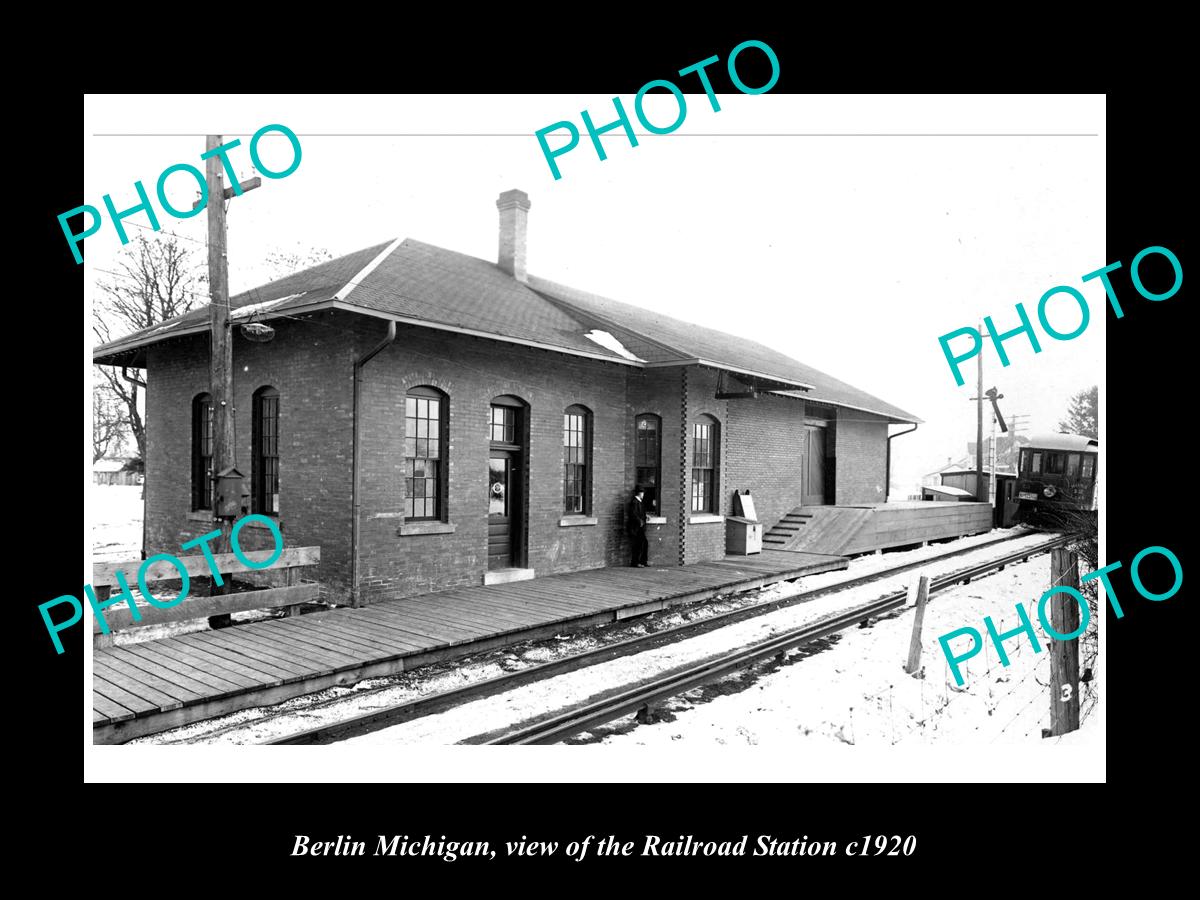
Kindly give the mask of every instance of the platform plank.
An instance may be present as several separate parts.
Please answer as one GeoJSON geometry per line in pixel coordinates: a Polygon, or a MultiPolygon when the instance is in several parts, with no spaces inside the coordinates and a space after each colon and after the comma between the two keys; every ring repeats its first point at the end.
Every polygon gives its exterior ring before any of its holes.
{"type": "Polygon", "coordinates": [[[362,635],[365,639],[390,648],[398,648],[402,650],[418,650],[428,646],[428,640],[388,628],[360,617],[347,617],[342,619],[327,621],[325,626],[339,629],[349,634],[362,635]]]}
{"type": "MultiPolygon", "coordinates": [[[[336,637],[347,645],[357,648],[359,653],[397,653],[416,648],[417,644],[400,640],[398,638],[388,639],[364,630],[358,626],[327,620],[320,623],[316,630],[320,633],[326,633],[336,637]]],[[[297,620],[291,620],[288,624],[294,626],[301,623],[297,620]]]]}
{"type": "Polygon", "coordinates": [[[182,700],[189,700],[206,696],[212,691],[213,686],[207,683],[159,664],[153,658],[133,653],[124,647],[114,647],[109,655],[110,659],[123,661],[131,668],[147,673],[146,677],[162,682],[161,690],[182,700]]]}
{"type": "MultiPolygon", "coordinates": [[[[489,599],[489,608],[493,604],[502,609],[506,608],[524,616],[532,615],[536,617],[547,615],[554,617],[589,614],[597,608],[597,600],[583,597],[577,593],[567,595],[567,591],[553,591],[538,589],[528,589],[518,594],[510,594],[489,599]]],[[[621,596],[614,591],[610,596],[610,603],[615,604],[621,601],[621,596]]]]}
{"type": "Polygon", "coordinates": [[[241,689],[243,685],[179,661],[179,660],[162,652],[160,647],[150,646],[144,643],[130,645],[119,648],[127,652],[133,657],[139,658],[160,668],[176,673],[180,676],[202,684],[207,688],[207,693],[217,692],[224,693],[241,689]]]}
{"type": "Polygon", "coordinates": [[[472,587],[376,603],[360,609],[340,608],[96,650],[94,656],[93,731],[97,743],[116,743],[238,709],[279,701],[325,688],[479,652],[536,637],[547,637],[567,628],[616,621],[670,606],[847,566],[845,557],[794,550],[764,550],[761,554],[726,558],[685,566],[617,567],[596,569],[498,585],[472,587]]]}
{"type": "Polygon", "coordinates": [[[115,655],[110,654],[93,669],[97,673],[104,673],[107,680],[112,681],[117,677],[121,677],[120,686],[165,710],[174,709],[204,697],[204,692],[197,693],[185,687],[133,666],[115,655]]]}
{"type": "Polygon", "coordinates": [[[326,673],[356,661],[356,655],[328,651],[290,637],[284,637],[275,632],[265,633],[260,630],[229,628],[216,632],[228,641],[239,641],[264,655],[283,662],[296,664],[302,673],[326,673]]]}
{"type": "Polygon", "coordinates": [[[241,688],[249,688],[267,686],[278,684],[278,680],[271,676],[212,654],[205,650],[187,645],[175,640],[165,640],[132,645],[129,649],[149,647],[162,656],[175,660],[189,672],[202,673],[233,684],[241,688]]]}
{"type": "MultiPolygon", "coordinates": [[[[93,705],[94,713],[100,714],[103,720],[118,722],[134,718],[135,712],[93,690],[93,705]]],[[[94,716],[93,722],[97,721],[94,716]]]]}
{"type": "Polygon", "coordinates": [[[482,609],[473,609],[449,602],[431,604],[420,612],[427,618],[433,616],[439,621],[443,621],[460,627],[470,634],[486,634],[506,624],[512,627],[519,627],[521,623],[516,621],[502,611],[493,611],[482,609]]]}
{"type": "Polygon", "coordinates": [[[320,654],[332,663],[339,665],[347,661],[352,662],[359,660],[363,651],[359,642],[322,626],[320,622],[305,622],[302,618],[281,619],[269,630],[259,630],[254,636],[260,640],[272,640],[286,647],[297,645],[308,652],[320,654]]]}
{"type": "Polygon", "coordinates": [[[403,632],[425,641],[428,647],[446,646],[465,637],[465,632],[444,623],[424,622],[415,611],[379,608],[374,609],[356,610],[356,617],[371,621],[384,627],[403,632]]]}
{"type": "MultiPolygon", "coordinates": [[[[596,599],[585,599],[576,588],[569,588],[560,589],[526,588],[518,592],[512,592],[489,597],[487,608],[495,606],[503,610],[508,603],[507,608],[526,614],[530,613],[537,614],[543,612],[569,615],[573,612],[584,613],[590,612],[596,608],[596,599]]],[[[615,592],[609,595],[611,601],[619,600],[619,596],[615,592]]]]}
{"type": "Polygon", "coordinates": [[[419,632],[427,633],[441,642],[452,643],[477,637],[477,630],[438,616],[436,611],[422,607],[403,610],[379,610],[374,613],[382,621],[391,620],[397,627],[402,628],[410,626],[419,632]]]}
{"type": "Polygon", "coordinates": [[[179,640],[189,643],[194,643],[207,649],[213,654],[247,666],[261,672],[274,676],[284,683],[305,677],[306,669],[262,655],[251,645],[250,649],[243,643],[232,639],[224,633],[235,629],[230,628],[217,632],[199,632],[183,636],[179,640]]]}
{"type": "Polygon", "coordinates": [[[138,714],[154,710],[167,710],[179,708],[183,705],[181,700],[157,690],[139,677],[115,668],[116,663],[101,660],[94,662],[93,671],[94,678],[98,681],[102,679],[107,684],[93,688],[128,707],[127,697],[135,700],[138,714]],[[122,696],[114,696],[109,689],[109,685],[122,692],[122,696]]]}

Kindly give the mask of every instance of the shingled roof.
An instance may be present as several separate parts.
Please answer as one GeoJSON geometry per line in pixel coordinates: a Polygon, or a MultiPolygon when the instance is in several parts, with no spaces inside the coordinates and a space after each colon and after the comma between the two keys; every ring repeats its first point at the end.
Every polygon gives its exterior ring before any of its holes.
{"type": "MultiPolygon", "coordinates": [[[[702,327],[532,276],[524,284],[493,263],[407,238],[376,245],[295,273],[231,298],[233,322],[251,315],[264,320],[301,311],[337,308],[428,327],[457,331],[640,367],[702,364],[728,371],[762,389],[875,413],[897,422],[921,421],[903,410],[758,343],[702,327]]],[[[97,347],[92,353],[95,364],[144,366],[144,347],[167,338],[209,330],[207,309],[199,309],[97,347]]]]}

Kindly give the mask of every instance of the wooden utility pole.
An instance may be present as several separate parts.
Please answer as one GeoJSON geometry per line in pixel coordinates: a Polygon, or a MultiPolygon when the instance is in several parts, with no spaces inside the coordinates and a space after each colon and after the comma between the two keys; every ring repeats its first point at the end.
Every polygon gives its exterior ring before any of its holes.
{"type": "Polygon", "coordinates": [[[921,635],[925,610],[928,601],[929,587],[929,576],[921,575],[919,580],[913,629],[908,658],[905,670],[907,674],[912,675],[919,671],[922,645],[921,640],[921,635]]]}
{"type": "MultiPolygon", "coordinates": [[[[226,243],[225,199],[233,195],[233,190],[224,188],[222,163],[218,153],[206,158],[208,234],[208,271],[210,294],[211,351],[210,358],[210,394],[213,406],[213,482],[211,495],[215,505],[218,494],[216,475],[237,464],[234,431],[232,348],[226,243]]],[[[214,554],[231,553],[230,538],[233,519],[221,516],[219,520],[221,536],[213,547],[214,554]]],[[[208,618],[210,627],[215,628],[231,625],[231,616],[225,614],[208,618]]],[[[220,135],[207,135],[205,151],[213,151],[223,143],[220,135]]],[[[243,190],[255,187],[261,182],[256,178],[238,185],[243,190]]],[[[229,581],[221,588],[214,587],[214,592],[228,592],[229,581]]]]}
{"type": "Polygon", "coordinates": [[[997,454],[996,439],[997,420],[994,414],[991,421],[990,443],[989,452],[989,499],[991,500],[993,507],[997,506],[996,487],[997,454]]]}
{"type": "Polygon", "coordinates": [[[986,491],[982,462],[983,458],[982,442],[983,438],[983,352],[982,348],[983,336],[983,329],[981,325],[979,332],[981,346],[980,351],[977,355],[977,424],[976,469],[977,476],[976,483],[976,499],[982,502],[986,502],[988,498],[986,491]]]}
{"type": "MultiPolygon", "coordinates": [[[[215,154],[206,160],[208,235],[208,272],[210,292],[211,351],[210,356],[210,394],[213,406],[213,483],[211,495],[216,501],[218,490],[215,475],[235,465],[234,420],[232,406],[232,336],[230,330],[223,173],[220,158],[215,154]]],[[[221,535],[214,548],[215,553],[231,553],[230,538],[232,519],[219,518],[221,535]]],[[[209,625],[213,628],[225,627],[231,624],[230,614],[209,617],[209,625]]],[[[207,135],[206,151],[211,151],[221,145],[220,135],[207,135]]]]}
{"type": "MultiPolygon", "coordinates": [[[[1051,727],[1048,736],[1062,735],[1078,729],[1080,716],[1078,647],[1079,638],[1065,641],[1052,640],[1050,648],[1051,673],[1050,682],[1051,727]]],[[[1060,593],[1050,598],[1052,628],[1059,634],[1071,634],[1078,629],[1080,623],[1079,604],[1073,596],[1060,593]]],[[[1051,566],[1052,586],[1067,586],[1079,590],[1077,554],[1067,547],[1051,550],[1051,566]]]]}

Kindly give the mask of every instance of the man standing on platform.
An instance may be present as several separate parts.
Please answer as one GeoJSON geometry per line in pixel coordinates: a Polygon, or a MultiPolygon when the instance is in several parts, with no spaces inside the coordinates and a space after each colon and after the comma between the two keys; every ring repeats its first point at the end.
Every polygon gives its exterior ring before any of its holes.
{"type": "Polygon", "coordinates": [[[644,492],[642,488],[637,488],[630,503],[629,520],[629,530],[632,541],[632,567],[648,567],[648,543],[645,533],[647,518],[643,501],[644,492]]]}

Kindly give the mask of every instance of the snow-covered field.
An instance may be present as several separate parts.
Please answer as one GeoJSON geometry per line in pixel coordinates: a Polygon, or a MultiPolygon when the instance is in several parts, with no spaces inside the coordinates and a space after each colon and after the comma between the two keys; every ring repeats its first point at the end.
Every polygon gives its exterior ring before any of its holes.
{"type": "MultiPolygon", "coordinates": [[[[1050,723],[1049,654],[1044,634],[1039,636],[1043,652],[1034,653],[1025,637],[1004,642],[1010,664],[1004,668],[986,638],[983,651],[963,665],[964,686],[957,687],[937,638],[967,624],[983,632],[982,617],[990,614],[1001,633],[1019,624],[1014,605],[1022,600],[1033,622],[1037,623],[1036,600],[1049,584],[1049,557],[1044,555],[981,580],[936,595],[927,607],[922,634],[922,678],[903,673],[912,631],[913,611],[842,632],[829,649],[813,654],[795,650],[783,665],[760,677],[733,676],[723,684],[672,699],[659,713],[663,720],[631,729],[627,721],[592,736],[605,744],[663,747],[682,740],[693,744],[786,746],[819,742],[886,747],[901,744],[972,744],[1037,742],[1050,723]]],[[[1085,729],[1098,684],[1082,685],[1085,729]]]]}
{"type": "Polygon", "coordinates": [[[143,507],[142,485],[96,485],[91,485],[92,544],[94,561],[117,561],[140,558],[142,543],[143,507]]]}

